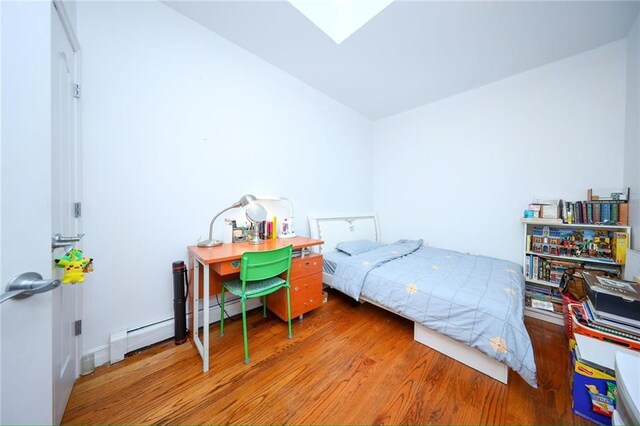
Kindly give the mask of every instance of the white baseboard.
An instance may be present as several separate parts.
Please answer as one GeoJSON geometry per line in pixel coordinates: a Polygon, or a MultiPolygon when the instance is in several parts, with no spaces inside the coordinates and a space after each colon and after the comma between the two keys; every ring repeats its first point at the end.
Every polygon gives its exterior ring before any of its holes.
{"type": "Polygon", "coordinates": [[[110,353],[110,363],[113,364],[123,360],[125,355],[128,351],[127,350],[127,330],[120,330],[116,332],[110,334],[110,343],[109,347],[110,353]]]}
{"type": "Polygon", "coordinates": [[[109,345],[104,345],[91,349],[83,354],[83,356],[90,354],[94,354],[95,360],[95,367],[110,363],[110,350],[109,345]]]}
{"type": "MultiPolygon", "coordinates": [[[[126,337],[118,332],[111,333],[111,345],[102,346],[89,350],[82,356],[93,353],[95,358],[95,365],[98,366],[108,363],[115,363],[123,360],[125,354],[154,344],[174,337],[174,318],[167,319],[167,320],[126,331],[126,337]]],[[[232,316],[241,313],[241,307],[239,299],[226,300],[225,309],[228,315],[232,316]]],[[[215,302],[209,309],[210,324],[219,322],[220,316],[220,308],[215,302]]],[[[247,300],[247,308],[248,310],[263,306],[258,298],[247,300]]],[[[192,313],[187,313],[187,327],[192,328],[192,313]]],[[[198,312],[198,323],[202,325],[204,316],[201,308],[198,312]]]]}

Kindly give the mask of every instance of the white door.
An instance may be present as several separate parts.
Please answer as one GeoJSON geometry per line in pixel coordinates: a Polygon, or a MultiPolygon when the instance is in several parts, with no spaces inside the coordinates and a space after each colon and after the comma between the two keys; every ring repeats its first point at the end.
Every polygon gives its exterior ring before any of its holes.
{"type": "MultiPolygon", "coordinates": [[[[52,19],[52,186],[52,233],[66,238],[78,236],[81,228],[80,215],[76,216],[74,206],[80,199],[79,183],[80,179],[76,123],[77,99],[74,95],[75,75],[75,56],[69,40],[57,13],[54,13],[52,19]]],[[[76,332],[75,321],[80,321],[81,311],[80,300],[81,284],[75,285],[64,285],[53,293],[53,330],[54,420],[58,424],[61,420],[74,383],[79,374],[80,330],[76,332]]],[[[57,248],[53,252],[53,259],[63,257],[68,248],[57,248]]],[[[63,270],[54,267],[53,276],[62,280],[63,270]]]]}
{"type": "MultiPolygon", "coordinates": [[[[45,278],[53,278],[59,273],[51,258],[63,256],[64,251],[59,249],[52,253],[51,244],[53,235],[58,232],[74,236],[79,228],[77,220],[68,218],[79,185],[76,165],[76,100],[72,96],[74,57],[59,19],[50,1],[32,2],[1,2],[2,80],[2,141],[0,156],[0,293],[13,276],[27,272],[37,272],[45,278]]],[[[65,285],[48,292],[21,299],[10,299],[0,304],[0,424],[29,423],[47,424],[60,422],[74,381],[77,376],[79,343],[74,331],[75,320],[79,318],[78,286],[65,285]]]]}

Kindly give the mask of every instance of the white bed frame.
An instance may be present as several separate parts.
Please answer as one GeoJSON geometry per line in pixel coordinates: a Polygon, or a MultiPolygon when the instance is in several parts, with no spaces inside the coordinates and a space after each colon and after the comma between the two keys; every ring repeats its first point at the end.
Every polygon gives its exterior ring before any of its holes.
{"type": "MultiPolygon", "coordinates": [[[[379,224],[375,215],[354,215],[352,216],[309,216],[310,233],[312,238],[324,240],[324,246],[315,246],[314,250],[320,253],[334,250],[338,242],[365,239],[381,242],[379,224]]],[[[508,375],[508,366],[486,355],[480,351],[430,329],[414,321],[414,340],[456,360],[507,385],[508,375]]],[[[323,283],[331,286],[332,275],[323,272],[323,283]]],[[[387,310],[388,308],[361,296],[362,300],[387,310]]]]}

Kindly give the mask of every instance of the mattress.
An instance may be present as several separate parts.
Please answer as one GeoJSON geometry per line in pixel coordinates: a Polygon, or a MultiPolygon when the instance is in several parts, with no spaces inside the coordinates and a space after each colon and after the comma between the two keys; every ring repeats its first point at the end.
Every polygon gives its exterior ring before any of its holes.
{"type": "Polygon", "coordinates": [[[371,300],[399,314],[478,350],[495,359],[508,365],[522,376],[532,386],[536,387],[536,370],[531,342],[523,322],[524,298],[524,280],[521,267],[513,262],[423,246],[421,240],[402,240],[395,243],[355,256],[328,253],[325,272],[333,270],[330,286],[358,300],[361,297],[371,300]]]}
{"type": "Polygon", "coordinates": [[[323,272],[327,274],[332,275],[335,273],[337,266],[340,261],[349,259],[350,257],[349,255],[343,252],[336,250],[332,250],[334,251],[323,252],[323,272]]]}

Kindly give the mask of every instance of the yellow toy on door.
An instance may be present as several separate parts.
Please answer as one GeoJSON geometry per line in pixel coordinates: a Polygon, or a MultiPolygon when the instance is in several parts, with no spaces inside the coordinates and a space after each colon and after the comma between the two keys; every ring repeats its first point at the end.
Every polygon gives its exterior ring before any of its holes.
{"type": "Polygon", "coordinates": [[[83,257],[83,253],[80,249],[73,248],[60,259],[55,259],[57,267],[66,269],[65,270],[62,281],[63,284],[73,284],[85,282],[84,274],[93,271],[93,259],[83,257]]]}

